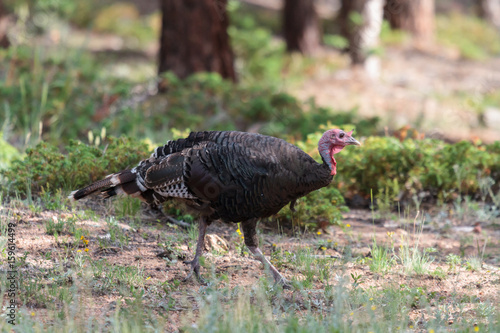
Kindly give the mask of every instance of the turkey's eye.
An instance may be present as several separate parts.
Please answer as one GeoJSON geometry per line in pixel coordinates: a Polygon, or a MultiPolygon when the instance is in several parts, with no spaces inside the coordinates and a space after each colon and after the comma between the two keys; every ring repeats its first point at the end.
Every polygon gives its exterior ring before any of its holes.
{"type": "Polygon", "coordinates": [[[340,133],[339,136],[339,138],[343,138],[345,134],[344,133],[340,133]]]}

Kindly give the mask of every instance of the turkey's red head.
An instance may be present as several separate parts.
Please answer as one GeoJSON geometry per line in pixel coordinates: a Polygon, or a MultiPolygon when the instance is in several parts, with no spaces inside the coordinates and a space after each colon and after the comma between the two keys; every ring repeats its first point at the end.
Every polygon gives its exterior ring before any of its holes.
{"type": "Polygon", "coordinates": [[[352,137],[352,131],[346,132],[340,129],[333,129],[325,132],[319,141],[318,145],[318,149],[325,162],[330,166],[331,171],[331,175],[336,175],[336,161],[333,155],[339,152],[348,145],[361,145],[358,141],[352,137]]]}

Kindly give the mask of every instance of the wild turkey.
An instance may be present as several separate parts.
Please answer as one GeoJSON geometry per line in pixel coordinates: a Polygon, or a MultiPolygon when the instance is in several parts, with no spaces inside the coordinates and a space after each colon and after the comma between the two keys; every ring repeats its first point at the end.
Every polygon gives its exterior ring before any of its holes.
{"type": "Polygon", "coordinates": [[[150,158],[142,161],[134,168],[115,173],[84,188],[71,193],[70,199],[78,200],[98,191],[109,197],[119,194],[131,195],[140,199],[155,207],[169,199],[175,199],[182,202],[199,213],[199,235],[194,260],[185,263],[192,265],[188,278],[194,273],[201,282],[199,258],[202,254],[206,228],[214,220],[219,219],[228,222],[241,222],[245,243],[249,249],[264,265],[269,267],[276,282],[287,287],[287,281],[264,256],[259,248],[255,229],[257,220],[277,213],[281,208],[290,203],[292,207],[296,200],[310,192],[328,185],[336,173],[336,163],[334,155],[348,145],[359,145],[358,141],[351,137],[352,132],[347,132],[337,129],[325,131],[317,146],[324,163],[320,164],[296,146],[277,138],[258,134],[232,131],[224,132],[193,132],[187,138],[169,142],[155,149],[150,158]]]}

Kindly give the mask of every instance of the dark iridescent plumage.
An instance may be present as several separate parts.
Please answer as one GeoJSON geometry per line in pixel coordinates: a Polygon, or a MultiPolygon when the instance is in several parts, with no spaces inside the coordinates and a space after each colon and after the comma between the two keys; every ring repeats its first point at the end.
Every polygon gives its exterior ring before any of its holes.
{"type": "Polygon", "coordinates": [[[194,272],[198,275],[199,269],[199,259],[206,227],[216,218],[228,222],[242,222],[246,246],[263,262],[269,266],[276,280],[285,284],[285,280],[265,258],[257,247],[255,225],[256,219],[270,216],[277,213],[283,207],[310,192],[328,185],[333,178],[332,163],[336,161],[328,153],[339,151],[347,144],[360,144],[341,130],[332,130],[325,133],[322,145],[326,147],[324,151],[320,149],[324,161],[321,165],[297,147],[277,138],[253,133],[237,132],[193,132],[187,138],[169,142],[165,145],[157,148],[149,159],[143,160],[135,168],[114,174],[81,190],[73,192],[69,197],[77,200],[100,190],[107,196],[125,194],[138,197],[150,204],[156,206],[169,199],[179,199],[200,213],[200,236],[195,258],[191,263],[194,272]],[[328,143],[339,135],[346,136],[345,140],[333,150],[333,144],[328,143]]]}

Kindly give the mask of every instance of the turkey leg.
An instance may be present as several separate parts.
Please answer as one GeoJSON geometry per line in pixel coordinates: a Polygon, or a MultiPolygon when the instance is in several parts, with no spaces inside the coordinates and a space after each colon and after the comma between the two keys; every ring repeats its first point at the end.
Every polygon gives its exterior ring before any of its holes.
{"type": "Polygon", "coordinates": [[[276,284],[282,285],[284,289],[291,289],[291,285],[289,283],[269,261],[258,247],[258,239],[256,233],[256,220],[252,220],[250,221],[246,221],[242,223],[242,227],[244,236],[245,244],[255,257],[257,259],[262,262],[265,267],[269,269],[274,279],[276,284]]]}
{"type": "Polygon", "coordinates": [[[204,240],[206,231],[208,224],[206,218],[202,217],[198,221],[199,227],[199,232],[197,244],[196,248],[195,257],[190,261],[184,261],[184,264],[190,264],[191,268],[190,272],[184,281],[190,279],[194,271],[196,277],[200,283],[205,284],[207,283],[201,276],[199,272],[200,270],[200,266],[199,259],[202,255],[204,250],[204,240]]]}

